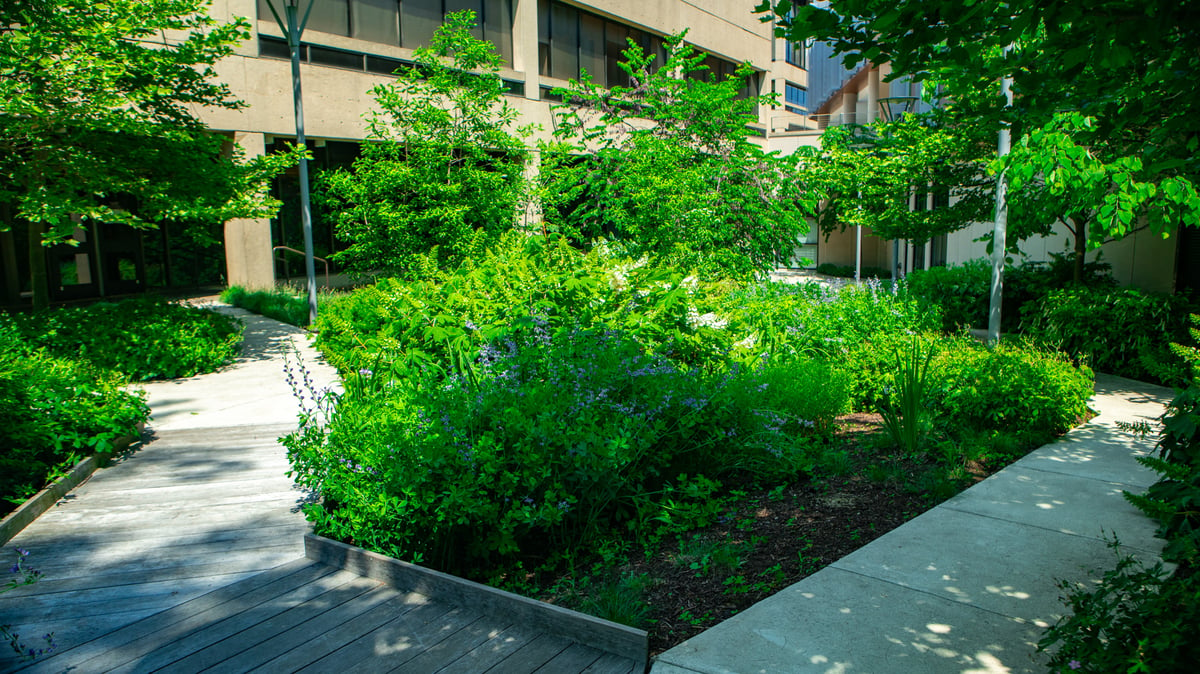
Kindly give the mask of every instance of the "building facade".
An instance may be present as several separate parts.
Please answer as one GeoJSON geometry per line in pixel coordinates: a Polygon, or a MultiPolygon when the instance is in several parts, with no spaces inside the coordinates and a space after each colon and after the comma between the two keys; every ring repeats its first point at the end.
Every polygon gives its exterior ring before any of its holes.
{"type": "MultiPolygon", "coordinates": [[[[748,61],[754,69],[746,94],[778,93],[781,106],[760,109],[756,131],[762,143],[772,145],[779,132],[812,127],[807,108],[807,48],[773,38],[773,24],[761,22],[753,11],[755,0],[656,0],[652,2],[629,0],[316,0],[304,34],[301,71],[306,134],[318,162],[345,162],[366,134],[364,116],[372,110],[371,88],[392,78],[391,72],[411,62],[414,48],[425,46],[446,13],[470,8],[481,19],[477,35],[494,43],[505,61],[501,74],[509,86],[509,101],[525,123],[536,124],[546,138],[553,128],[550,91],[585,72],[605,86],[623,83],[624,74],[618,66],[630,39],[652,53],[662,54],[663,38],[687,30],[686,41],[704,54],[709,71],[721,77],[748,61]]],[[[285,40],[266,0],[215,0],[211,10],[216,18],[251,17],[252,35],[217,66],[220,76],[248,106],[243,110],[197,110],[199,117],[214,130],[229,134],[252,156],[294,138],[290,62],[285,40]]],[[[277,221],[232,221],[224,229],[229,282],[251,287],[271,287],[279,275],[279,263],[271,248],[295,241],[296,220],[286,207],[277,221]]],[[[318,250],[327,233],[318,226],[318,250]]]]}

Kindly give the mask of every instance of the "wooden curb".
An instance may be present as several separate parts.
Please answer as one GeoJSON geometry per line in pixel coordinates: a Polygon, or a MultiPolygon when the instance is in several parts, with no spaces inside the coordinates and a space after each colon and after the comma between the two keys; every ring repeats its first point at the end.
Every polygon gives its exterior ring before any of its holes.
{"type": "Polygon", "coordinates": [[[127,448],[144,429],[144,424],[137,424],[138,435],[122,436],[115,441],[112,449],[106,452],[97,453],[78,462],[71,471],[34,495],[0,521],[0,545],[8,542],[41,515],[50,509],[60,499],[87,479],[99,468],[106,466],[112,455],[127,448]]]}
{"type": "Polygon", "coordinates": [[[489,615],[506,618],[532,629],[567,638],[581,644],[634,660],[642,669],[648,664],[648,636],[647,632],[473,582],[309,533],[305,537],[305,553],[308,558],[386,583],[398,589],[418,592],[438,602],[482,612],[489,615]]]}

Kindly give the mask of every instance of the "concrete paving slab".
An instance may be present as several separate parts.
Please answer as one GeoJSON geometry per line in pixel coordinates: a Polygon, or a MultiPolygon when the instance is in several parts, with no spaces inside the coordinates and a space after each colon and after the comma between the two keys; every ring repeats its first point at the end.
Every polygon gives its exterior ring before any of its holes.
{"type": "Polygon", "coordinates": [[[1028,469],[1015,464],[943,503],[941,507],[1038,527],[1048,530],[1103,540],[1115,533],[1123,545],[1140,550],[1157,551],[1161,545],[1153,536],[1154,525],[1125,499],[1122,494],[1124,490],[1139,492],[1144,488],[1136,485],[1109,482],[1055,472],[1028,469]]]}
{"type": "Polygon", "coordinates": [[[829,567],[659,656],[652,674],[681,674],[680,670],[705,674],[753,674],[895,672],[925,673],[1044,672],[1044,665],[1036,659],[1035,646],[1041,632],[1037,626],[971,606],[840,569],[829,567]]]}
{"type": "Polygon", "coordinates": [[[1136,457],[1149,455],[1151,444],[1111,425],[1089,424],[1073,430],[1054,443],[1042,447],[1013,464],[1022,468],[1061,473],[1103,481],[1128,485],[1143,490],[1158,480],[1157,474],[1139,463],[1136,457]]]}
{"type": "Polygon", "coordinates": [[[1104,542],[1088,537],[1050,531],[1046,529],[939,507],[927,512],[834,563],[833,567],[907,587],[1043,626],[1053,625],[1063,614],[1056,577],[1078,582],[1095,582],[1116,563],[1116,556],[1104,542]],[[1053,576],[1045,574],[1047,568],[1056,569],[1053,576]]]}

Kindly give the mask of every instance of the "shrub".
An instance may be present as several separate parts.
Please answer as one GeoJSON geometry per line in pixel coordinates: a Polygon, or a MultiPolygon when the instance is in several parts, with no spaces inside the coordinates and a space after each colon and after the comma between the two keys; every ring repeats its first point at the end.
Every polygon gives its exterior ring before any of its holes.
{"type": "Polygon", "coordinates": [[[959,338],[952,348],[943,348],[933,367],[934,389],[931,393],[931,406],[943,425],[950,427],[960,426],[980,430],[1022,429],[1051,436],[1063,433],[1088,415],[1087,403],[1093,392],[1093,375],[1087,368],[1076,368],[1063,355],[1028,345],[1002,344],[989,349],[967,338],[959,338]]]}
{"type": "Polygon", "coordinates": [[[1200,621],[1200,575],[1183,578],[1173,577],[1164,570],[1161,563],[1148,567],[1128,556],[1121,556],[1115,569],[1107,571],[1097,587],[1065,582],[1059,584],[1071,613],[1049,629],[1039,643],[1039,650],[1052,651],[1049,664],[1050,671],[1106,674],[1112,672],[1189,672],[1200,662],[1200,643],[1195,639],[1194,628],[1200,621]]]}
{"type": "Polygon", "coordinates": [[[543,316],[554,328],[570,325],[608,325],[633,336],[646,347],[689,365],[720,367],[728,352],[749,353],[747,348],[736,346],[732,331],[720,327],[727,321],[712,312],[720,307],[716,297],[721,286],[699,282],[687,273],[623,257],[604,245],[585,253],[573,248],[562,238],[510,233],[479,259],[469,258],[453,271],[433,271],[427,280],[408,282],[389,279],[329,301],[317,319],[318,342],[329,360],[344,373],[366,368],[374,370],[393,362],[404,368],[416,362],[438,368],[451,361],[472,360],[483,342],[494,337],[527,315],[543,316]]]}
{"type": "Polygon", "coordinates": [[[1023,323],[1027,335],[1045,345],[1063,350],[1097,370],[1123,376],[1172,384],[1181,383],[1187,372],[1186,363],[1170,350],[1169,343],[1186,337],[1186,320],[1190,307],[1185,297],[1145,292],[1130,288],[1116,289],[1074,288],[1052,291],[1028,310],[1023,323]]]}
{"type": "Polygon", "coordinates": [[[714,479],[727,474],[789,476],[801,475],[812,463],[806,441],[846,406],[846,394],[837,395],[839,378],[821,363],[793,364],[716,373],[681,366],[663,356],[646,352],[631,334],[607,328],[553,328],[544,318],[532,317],[511,334],[485,343],[476,363],[459,361],[448,375],[426,368],[399,378],[367,371],[351,376],[327,429],[311,425],[285,440],[299,483],[322,492],[324,501],[306,510],[317,532],[459,573],[483,577],[522,564],[536,567],[556,561],[556,552],[584,553],[597,534],[625,526],[643,535],[698,472],[714,479]],[[807,391],[821,393],[805,400],[796,396],[807,391]]]}
{"type": "MultiPolygon", "coordinates": [[[[944,329],[952,331],[966,327],[987,328],[989,319],[992,265],[988,259],[975,259],[958,266],[947,266],[915,271],[907,277],[911,294],[927,305],[941,308],[944,329]]],[[[1045,297],[1050,291],[1073,286],[1073,256],[1053,254],[1049,263],[1038,262],[1006,267],[1004,274],[1003,301],[1001,311],[1003,332],[1014,332],[1020,327],[1022,318],[1030,306],[1045,297]]],[[[1111,268],[1106,262],[1095,261],[1086,263],[1083,285],[1096,288],[1111,288],[1117,284],[1108,273],[1111,268]]]]}
{"type": "Polygon", "coordinates": [[[414,67],[403,69],[398,77],[370,90],[380,110],[369,115],[370,142],[365,144],[351,171],[335,170],[322,173],[318,195],[336,222],[337,235],[351,245],[332,257],[351,271],[417,274],[416,257],[431,254],[439,265],[453,265],[515,226],[525,184],[525,130],[515,128],[517,113],[504,97],[507,87],[500,74],[501,58],[492,44],[471,36],[478,30],[473,11],[452,12],[435,32],[428,47],[414,50],[414,67]]]}
{"type": "MultiPolygon", "coordinates": [[[[32,495],[64,468],[74,463],[80,455],[111,450],[117,438],[133,433],[136,425],[147,418],[148,410],[140,394],[127,391],[128,378],[88,363],[51,356],[24,343],[12,318],[0,314],[0,409],[6,410],[4,424],[0,428],[0,498],[18,503],[32,495]]],[[[0,504],[0,511],[11,509],[0,504]]]]}
{"type": "Polygon", "coordinates": [[[60,358],[84,360],[100,368],[119,371],[138,381],[184,377],[210,372],[234,359],[241,344],[241,326],[233,319],[215,312],[171,303],[159,298],[146,297],[113,302],[103,302],[81,307],[59,308],[39,313],[13,316],[22,338],[60,358]]]}
{"type": "Polygon", "coordinates": [[[249,291],[239,286],[232,286],[225,289],[220,296],[222,301],[261,315],[302,328],[308,326],[308,304],[307,297],[283,290],[257,291],[249,291]]]}
{"type": "Polygon", "coordinates": [[[944,329],[952,331],[964,327],[987,327],[990,296],[991,265],[983,259],[969,261],[961,266],[936,267],[912,272],[907,278],[911,294],[927,305],[941,309],[944,329]]]}
{"type": "MultiPolygon", "coordinates": [[[[843,278],[855,278],[855,266],[839,265],[832,263],[822,263],[815,268],[817,272],[825,275],[843,278]]],[[[879,267],[869,266],[864,266],[859,269],[861,278],[868,278],[891,279],[891,271],[879,267]]]]}

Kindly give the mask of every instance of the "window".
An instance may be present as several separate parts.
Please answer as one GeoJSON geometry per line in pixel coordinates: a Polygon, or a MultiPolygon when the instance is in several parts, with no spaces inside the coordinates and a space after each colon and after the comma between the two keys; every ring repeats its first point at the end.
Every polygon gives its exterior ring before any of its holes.
{"type": "MultiPolygon", "coordinates": [[[[478,25],[472,33],[478,38],[487,39],[495,45],[505,62],[512,63],[512,0],[314,0],[306,31],[310,30],[347,36],[366,41],[410,48],[427,46],[437,27],[442,24],[445,14],[466,9],[474,11],[478,25]]],[[[267,0],[257,0],[259,20],[275,21],[267,0]]],[[[270,0],[284,21],[283,0],[270,0]]],[[[301,0],[299,11],[301,18],[309,5],[301,0]]]]}
{"type": "Polygon", "coordinates": [[[807,69],[807,57],[808,47],[803,43],[799,43],[787,42],[785,46],[785,61],[788,63],[803,69],[807,69]]]}
{"type": "Polygon", "coordinates": [[[356,38],[385,44],[400,45],[399,6],[395,0],[352,0],[351,7],[352,35],[356,38]]]}
{"type": "Polygon", "coordinates": [[[806,96],[807,92],[805,88],[788,82],[785,86],[785,109],[789,112],[800,114],[804,114],[807,110],[807,105],[806,96]]]}
{"type": "MultiPolygon", "coordinates": [[[[803,69],[807,69],[807,65],[808,45],[803,42],[793,42],[789,41],[785,42],[784,51],[785,61],[790,64],[803,69]]],[[[804,0],[793,0],[793,6],[788,15],[789,19],[793,17],[798,6],[806,5],[809,3],[804,0]]]]}

